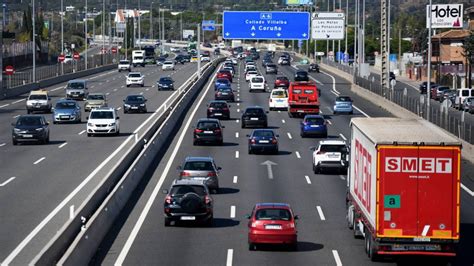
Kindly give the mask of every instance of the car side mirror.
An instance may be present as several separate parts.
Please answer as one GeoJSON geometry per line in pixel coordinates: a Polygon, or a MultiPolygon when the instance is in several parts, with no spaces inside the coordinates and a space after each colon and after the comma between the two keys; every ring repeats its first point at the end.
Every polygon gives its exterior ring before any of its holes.
{"type": "Polygon", "coordinates": [[[316,149],[316,147],[311,147],[309,148],[311,151],[315,151],[316,149]]]}
{"type": "Polygon", "coordinates": [[[249,138],[251,136],[248,134],[245,136],[249,138]]]}
{"type": "Polygon", "coordinates": [[[12,122],[11,125],[13,126],[17,126],[15,125],[17,124],[12,122]]]}
{"type": "Polygon", "coordinates": [[[279,138],[279,134],[276,134],[276,137],[279,138]]]}
{"type": "Polygon", "coordinates": [[[163,189],[162,192],[164,194],[168,194],[169,190],[168,192],[168,189],[163,189]]]}
{"type": "Polygon", "coordinates": [[[117,120],[121,118],[119,117],[118,115],[116,118],[117,120]]]}
{"type": "Polygon", "coordinates": [[[218,169],[219,171],[223,169],[221,167],[217,167],[217,171],[218,169]]]}
{"type": "Polygon", "coordinates": [[[294,217],[294,220],[298,220],[299,218],[298,214],[297,216],[296,214],[294,217]]]}
{"type": "Polygon", "coordinates": [[[246,219],[250,219],[251,217],[251,215],[250,214],[246,214],[245,217],[246,219]]]}

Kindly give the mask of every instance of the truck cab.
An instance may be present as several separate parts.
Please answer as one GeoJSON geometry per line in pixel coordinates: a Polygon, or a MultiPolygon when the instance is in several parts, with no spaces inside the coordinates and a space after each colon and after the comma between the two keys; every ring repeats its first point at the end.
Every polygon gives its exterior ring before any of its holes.
{"type": "Polygon", "coordinates": [[[132,63],[133,67],[137,67],[135,66],[139,65],[143,67],[145,66],[145,62],[144,59],[145,55],[145,51],[143,50],[134,50],[136,51],[132,51],[132,63]]]}
{"type": "Polygon", "coordinates": [[[314,82],[291,82],[288,91],[288,113],[290,117],[296,116],[301,117],[307,114],[319,114],[319,105],[320,107],[319,98],[319,92],[317,87],[314,82]]]}

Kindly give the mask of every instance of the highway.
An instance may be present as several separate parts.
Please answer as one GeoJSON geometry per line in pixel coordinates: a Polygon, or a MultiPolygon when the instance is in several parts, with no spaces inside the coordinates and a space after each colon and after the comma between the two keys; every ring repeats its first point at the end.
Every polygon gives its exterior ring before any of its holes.
{"type": "MultiPolygon", "coordinates": [[[[177,65],[175,71],[163,72],[159,66],[134,67],[133,71],[141,71],[145,76],[145,87],[125,87],[125,77],[128,72],[119,73],[114,70],[88,77],[90,92],[101,92],[106,93],[109,107],[119,108],[121,136],[100,136],[88,138],[85,132],[88,113],[82,112],[82,124],[52,124],[51,114],[44,114],[50,123],[50,143],[46,145],[32,145],[28,144],[13,146],[11,139],[11,124],[19,115],[26,114],[26,94],[19,97],[0,101],[0,123],[4,126],[0,127],[0,170],[0,208],[2,212],[0,231],[0,262],[21,265],[26,265],[69,218],[85,199],[90,192],[102,179],[109,169],[104,168],[104,162],[110,159],[113,154],[119,152],[122,144],[146,119],[152,115],[173,91],[157,91],[156,82],[162,75],[171,75],[175,81],[175,89],[182,85],[196,69],[196,64],[177,65]],[[124,114],[121,110],[123,104],[122,100],[129,94],[143,94],[147,99],[148,114],[124,114]]],[[[53,106],[56,101],[64,96],[65,83],[44,89],[49,90],[52,97],[53,106]]]]}
{"type": "MultiPolygon", "coordinates": [[[[250,133],[252,129],[241,129],[239,118],[245,106],[258,105],[268,108],[268,93],[249,93],[243,74],[243,62],[239,62],[239,69],[232,85],[237,94],[237,103],[231,103],[231,120],[224,122],[224,146],[192,146],[192,128],[198,119],[206,116],[206,104],[214,98],[212,78],[194,104],[169,149],[144,180],[115,227],[104,241],[91,264],[98,265],[266,265],[335,265],[416,264],[418,258],[412,258],[372,263],[365,253],[363,240],[354,238],[346,223],[345,215],[346,175],[316,174],[312,172],[310,147],[316,146],[320,139],[300,138],[299,133],[299,119],[289,118],[286,112],[273,111],[268,114],[269,126],[279,134],[279,155],[248,155],[246,134],[250,133]],[[176,167],[180,165],[186,156],[212,156],[221,168],[220,179],[221,193],[214,195],[214,224],[212,228],[189,225],[165,227],[163,213],[164,194],[160,191],[168,188],[177,174],[176,167]],[[257,202],[288,202],[300,217],[298,224],[298,251],[294,252],[281,249],[268,248],[263,250],[249,251],[247,241],[247,221],[244,217],[257,202]],[[271,179],[266,165],[261,164],[268,160],[273,162],[271,179]]],[[[331,74],[310,74],[322,91],[321,100],[321,112],[329,121],[329,139],[350,139],[349,124],[351,117],[363,116],[380,117],[393,116],[378,106],[352,93],[348,82],[331,74]],[[353,115],[332,115],[332,106],[336,95],[351,95],[356,107],[353,115]]],[[[462,182],[466,187],[461,194],[461,232],[462,238],[458,256],[453,265],[473,264],[474,259],[471,248],[474,244],[474,215],[473,192],[474,184],[469,175],[474,169],[472,164],[462,161],[462,182]]],[[[293,66],[280,67],[278,72],[292,79],[295,70],[293,66]]],[[[438,259],[431,261],[424,258],[417,262],[424,265],[435,265],[438,259]]],[[[271,89],[276,75],[265,75],[271,89]]],[[[264,72],[258,60],[259,73],[264,72]]]]}

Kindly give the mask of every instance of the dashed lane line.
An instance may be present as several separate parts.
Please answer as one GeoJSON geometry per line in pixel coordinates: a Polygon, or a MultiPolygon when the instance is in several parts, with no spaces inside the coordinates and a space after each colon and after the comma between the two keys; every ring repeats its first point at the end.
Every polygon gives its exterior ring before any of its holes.
{"type": "Polygon", "coordinates": [[[321,220],[324,221],[325,219],[325,217],[321,207],[319,206],[317,206],[317,210],[321,220]]]}
{"type": "Polygon", "coordinates": [[[60,149],[67,145],[69,143],[66,142],[58,146],[59,150],[60,149]]]}
{"type": "Polygon", "coordinates": [[[4,182],[0,184],[0,187],[4,187],[5,186],[16,178],[17,177],[12,176],[14,177],[11,177],[4,182]]]}
{"type": "Polygon", "coordinates": [[[239,132],[236,132],[235,135],[236,138],[239,138],[239,132]]]}
{"type": "Polygon", "coordinates": [[[36,165],[38,164],[47,158],[45,157],[43,157],[39,159],[32,164],[36,165]]]}
{"type": "Polygon", "coordinates": [[[21,99],[13,102],[10,104],[14,104],[19,103],[26,100],[26,98],[23,99],[21,99]]]}
{"type": "Polygon", "coordinates": [[[1,143],[0,146],[1,147],[5,146],[7,144],[5,143],[1,143]]]}
{"type": "Polygon", "coordinates": [[[82,130],[82,131],[77,134],[80,135],[81,135],[86,132],[86,130],[82,130]]]}
{"type": "Polygon", "coordinates": [[[311,184],[311,180],[310,180],[309,176],[305,175],[306,182],[309,184],[311,184]]]}
{"type": "Polygon", "coordinates": [[[9,106],[11,104],[3,104],[5,105],[1,105],[0,108],[3,108],[9,106]]]}
{"type": "Polygon", "coordinates": [[[228,249],[227,252],[226,266],[232,266],[233,258],[233,249],[228,249]]]}
{"type": "Polygon", "coordinates": [[[342,266],[342,263],[337,250],[332,250],[333,256],[335,260],[336,264],[336,266],[342,266]]]}
{"type": "Polygon", "coordinates": [[[235,185],[238,181],[238,176],[234,176],[233,178],[233,182],[235,185]]]}
{"type": "Polygon", "coordinates": [[[239,151],[235,151],[235,158],[239,158],[239,151]]]}
{"type": "Polygon", "coordinates": [[[301,157],[299,152],[297,150],[295,153],[297,158],[300,159],[301,157]]]}
{"type": "Polygon", "coordinates": [[[341,133],[339,134],[342,139],[346,141],[348,139],[341,133]]]}
{"type": "Polygon", "coordinates": [[[292,139],[292,135],[288,132],[287,131],[287,135],[289,139],[292,139]]]}
{"type": "Polygon", "coordinates": [[[283,119],[282,118],[282,123],[285,124],[287,122],[283,119]]]}
{"type": "Polygon", "coordinates": [[[235,218],[236,208],[233,204],[230,209],[230,218],[235,218]]]}

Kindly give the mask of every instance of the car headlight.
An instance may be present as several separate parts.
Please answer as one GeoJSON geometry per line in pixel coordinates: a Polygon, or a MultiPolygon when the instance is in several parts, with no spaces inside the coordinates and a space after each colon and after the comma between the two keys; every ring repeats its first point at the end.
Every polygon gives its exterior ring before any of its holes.
{"type": "Polygon", "coordinates": [[[14,128],[15,133],[16,132],[20,132],[21,130],[22,129],[14,128]]]}
{"type": "Polygon", "coordinates": [[[43,128],[37,128],[34,130],[39,131],[43,131],[43,128]]]}
{"type": "Polygon", "coordinates": [[[144,104],[140,104],[141,107],[142,105],[142,107],[146,105],[144,104]]]}
{"type": "Polygon", "coordinates": [[[95,124],[89,123],[87,123],[88,126],[93,127],[94,125],[95,124]]]}
{"type": "Polygon", "coordinates": [[[109,124],[107,125],[109,126],[115,126],[116,123],[111,123],[109,124]]]}
{"type": "Polygon", "coordinates": [[[124,104],[125,107],[130,108],[130,105],[128,104],[124,104]]]}

